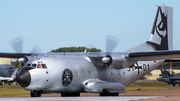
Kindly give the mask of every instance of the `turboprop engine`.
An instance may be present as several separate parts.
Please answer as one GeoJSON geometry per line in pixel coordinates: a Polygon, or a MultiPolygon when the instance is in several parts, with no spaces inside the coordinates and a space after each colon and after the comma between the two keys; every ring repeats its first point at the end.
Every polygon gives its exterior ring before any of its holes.
{"type": "Polygon", "coordinates": [[[137,62],[132,60],[131,60],[127,57],[123,55],[119,55],[118,54],[114,55],[107,55],[104,57],[103,57],[101,61],[105,64],[111,68],[117,69],[128,68],[135,63],[137,62]]]}
{"type": "Polygon", "coordinates": [[[117,55],[113,56],[108,55],[102,58],[102,62],[106,64],[106,65],[111,67],[112,68],[116,69],[120,69],[124,67],[126,62],[126,58],[123,56],[121,56],[117,55]]]}
{"type": "Polygon", "coordinates": [[[19,58],[18,61],[19,63],[24,64],[28,61],[27,60],[26,58],[19,58]]]}

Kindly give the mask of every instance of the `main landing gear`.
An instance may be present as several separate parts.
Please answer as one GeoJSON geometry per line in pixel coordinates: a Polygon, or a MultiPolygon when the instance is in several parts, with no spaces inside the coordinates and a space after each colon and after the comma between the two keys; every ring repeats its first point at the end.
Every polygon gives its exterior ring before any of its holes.
{"type": "Polygon", "coordinates": [[[31,91],[30,93],[31,97],[41,97],[41,92],[39,91],[31,91]]]}
{"type": "Polygon", "coordinates": [[[79,97],[80,95],[80,93],[79,92],[75,92],[73,93],[61,93],[61,97],[79,97]]]}

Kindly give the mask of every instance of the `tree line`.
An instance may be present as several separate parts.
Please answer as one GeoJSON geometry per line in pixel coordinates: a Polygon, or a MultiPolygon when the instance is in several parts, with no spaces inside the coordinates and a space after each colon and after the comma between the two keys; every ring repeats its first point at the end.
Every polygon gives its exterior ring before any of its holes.
{"type": "Polygon", "coordinates": [[[50,51],[50,53],[61,52],[85,52],[83,51],[90,52],[102,52],[102,50],[100,49],[94,48],[80,47],[61,47],[57,49],[55,49],[50,51]]]}

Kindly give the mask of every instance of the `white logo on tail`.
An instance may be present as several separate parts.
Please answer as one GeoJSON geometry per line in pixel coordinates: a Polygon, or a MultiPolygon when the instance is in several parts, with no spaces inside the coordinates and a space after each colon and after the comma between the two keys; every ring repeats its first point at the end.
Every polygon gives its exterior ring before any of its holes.
{"type": "Polygon", "coordinates": [[[167,14],[164,13],[166,12],[162,13],[162,11],[160,7],[158,17],[156,25],[156,33],[161,37],[165,37],[167,33],[167,14]]]}
{"type": "Polygon", "coordinates": [[[167,13],[166,9],[162,9],[160,6],[158,9],[158,13],[157,13],[153,28],[151,34],[150,40],[148,41],[155,43],[159,45],[161,45],[163,38],[165,38],[167,34],[168,30],[167,32],[167,14],[165,13],[167,13]]]}

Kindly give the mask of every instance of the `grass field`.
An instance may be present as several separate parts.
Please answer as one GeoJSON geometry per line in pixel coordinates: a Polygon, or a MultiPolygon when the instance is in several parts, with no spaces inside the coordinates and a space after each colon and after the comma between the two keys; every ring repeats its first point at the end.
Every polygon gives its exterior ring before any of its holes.
{"type": "MultiPolygon", "coordinates": [[[[142,82],[138,83],[140,82],[136,82],[132,84],[127,87],[126,87],[125,91],[129,91],[144,90],[156,90],[165,89],[162,87],[171,86],[166,83],[160,82],[142,82]]],[[[30,93],[30,91],[27,91],[23,89],[19,86],[15,85],[16,86],[10,86],[6,85],[4,86],[0,86],[0,96],[9,96],[24,95],[29,95],[30,93]]]]}
{"type": "Polygon", "coordinates": [[[8,86],[4,85],[6,86],[0,86],[0,96],[9,96],[22,95],[29,95],[30,93],[30,91],[27,91],[23,89],[19,86],[10,86],[6,85],[8,86]]]}

